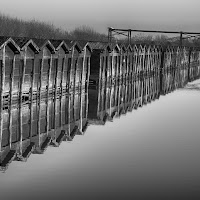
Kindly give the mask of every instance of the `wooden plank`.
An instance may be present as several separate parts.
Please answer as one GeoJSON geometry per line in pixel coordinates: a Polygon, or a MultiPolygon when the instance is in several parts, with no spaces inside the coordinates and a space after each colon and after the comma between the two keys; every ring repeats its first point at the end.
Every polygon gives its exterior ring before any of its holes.
{"type": "Polygon", "coordinates": [[[23,62],[21,63],[22,65],[22,74],[20,78],[20,92],[19,90],[20,94],[20,105],[22,103],[23,99],[23,92],[24,78],[25,74],[26,60],[26,52],[24,52],[23,58],[23,62]]]}
{"type": "Polygon", "coordinates": [[[10,77],[10,93],[9,91],[10,95],[9,94],[10,98],[10,102],[9,100],[10,103],[10,107],[12,103],[13,95],[12,97],[13,91],[14,78],[14,74],[15,60],[16,56],[15,54],[12,62],[12,65],[10,77]]]}
{"type": "Polygon", "coordinates": [[[61,90],[61,96],[63,96],[63,85],[64,73],[64,69],[66,65],[66,56],[67,58],[66,53],[63,59],[65,60],[62,61],[62,65],[61,76],[61,80],[60,84],[61,90]]]}
{"type": "Polygon", "coordinates": [[[30,98],[31,104],[33,101],[33,90],[35,78],[35,70],[36,60],[35,62],[36,58],[36,55],[34,55],[34,59],[32,68],[31,77],[31,87],[30,94],[30,98]]]}
{"type": "Polygon", "coordinates": [[[47,95],[46,102],[47,106],[46,111],[46,132],[48,136],[49,130],[49,123],[50,125],[49,120],[49,94],[50,90],[49,92],[50,82],[51,77],[52,65],[52,55],[51,53],[50,59],[50,63],[49,68],[47,74],[48,72],[48,78],[47,91],[47,95]]]}
{"type": "Polygon", "coordinates": [[[13,86],[14,72],[15,62],[15,58],[16,56],[14,55],[12,68],[11,71],[11,81],[10,86],[11,84],[10,89],[10,99],[9,103],[10,101],[9,108],[9,144],[11,149],[12,139],[12,98],[13,86]]]}
{"type": "Polygon", "coordinates": [[[90,57],[86,58],[88,59],[88,63],[87,72],[87,85],[86,89],[88,89],[89,85],[89,81],[90,73],[90,57]]]}
{"type": "MultiPolygon", "coordinates": [[[[1,66],[0,65],[1,69],[1,77],[0,92],[0,113],[1,111],[0,116],[0,141],[2,141],[3,127],[3,119],[2,115],[3,107],[3,93],[5,82],[5,44],[3,47],[3,57],[1,63],[0,62],[1,66]]],[[[1,151],[1,143],[0,145],[0,153],[1,151]]]]}
{"type": "Polygon", "coordinates": [[[40,80],[39,89],[39,105],[41,100],[42,94],[42,76],[44,61],[44,49],[42,53],[42,58],[41,58],[39,63],[40,63],[39,79],[40,80]]]}
{"type": "Polygon", "coordinates": [[[111,56],[112,60],[111,67],[111,75],[110,79],[111,79],[110,83],[113,84],[114,80],[113,81],[114,76],[114,72],[113,74],[114,68],[114,50],[113,48],[111,56]]]}
{"type": "Polygon", "coordinates": [[[68,135],[70,135],[71,131],[71,125],[70,127],[71,121],[71,117],[70,113],[71,107],[71,94],[69,94],[68,99],[69,97],[68,104],[68,110],[65,112],[68,112],[68,135]]]}
{"type": "Polygon", "coordinates": [[[72,79],[72,75],[74,74],[72,74],[74,62],[74,54],[75,48],[73,45],[71,57],[71,62],[70,75],[69,86],[69,90],[72,86],[72,81],[71,83],[72,79]]]}
{"type": "Polygon", "coordinates": [[[33,63],[31,75],[31,84],[30,99],[30,138],[32,138],[33,134],[33,122],[32,124],[33,120],[33,90],[35,78],[35,70],[36,60],[36,56],[34,53],[34,58],[33,63]]]}
{"type": "Polygon", "coordinates": [[[20,151],[20,155],[22,155],[22,142],[23,138],[22,131],[23,130],[22,127],[22,116],[23,118],[22,111],[22,104],[20,101],[19,106],[19,137],[20,151]]]}
{"type": "Polygon", "coordinates": [[[62,97],[63,99],[63,85],[64,73],[64,69],[66,61],[66,53],[62,61],[61,77],[60,88],[61,88],[60,101],[60,124],[62,127],[63,123],[63,117],[62,112],[63,102],[62,97]]]}
{"type": "Polygon", "coordinates": [[[55,68],[55,79],[54,92],[55,90],[54,96],[55,101],[57,98],[57,93],[58,89],[57,84],[58,70],[58,59],[56,59],[54,60],[55,68]]]}
{"type": "MultiPolygon", "coordinates": [[[[88,68],[85,68],[86,63],[86,55],[87,49],[85,46],[84,51],[83,60],[82,67],[83,65],[82,69],[81,84],[81,89],[83,87],[83,83],[84,83],[84,89],[86,84],[84,82],[86,82],[86,77],[85,77],[87,73],[86,74],[85,69],[86,69],[88,68]]],[[[101,72],[101,62],[100,65],[100,69],[99,69],[101,72]]],[[[100,74],[99,76],[101,77],[100,74]]],[[[99,80],[100,82],[100,77],[99,80]]]]}
{"type": "Polygon", "coordinates": [[[40,122],[41,116],[41,104],[42,88],[42,75],[44,60],[44,48],[42,51],[42,58],[39,63],[40,63],[40,69],[39,73],[40,71],[39,76],[40,80],[39,91],[39,97],[37,102],[38,112],[37,127],[37,133],[39,145],[40,145],[40,143],[41,137],[40,139],[41,131],[41,126],[40,122]]]}
{"type": "MultiPolygon", "coordinates": [[[[99,78],[98,85],[100,85],[103,80],[103,62],[102,61],[104,57],[103,56],[99,56],[99,62],[100,60],[99,67],[100,65],[99,70],[99,78]]],[[[85,76],[86,76],[87,73],[85,71],[85,76]]],[[[85,64],[85,58],[84,60],[84,66],[85,64]]],[[[85,81],[87,78],[85,77],[85,81]]],[[[86,69],[87,71],[87,66],[86,69]]]]}
{"type": "Polygon", "coordinates": [[[52,53],[50,57],[50,62],[48,72],[47,70],[48,76],[47,89],[47,99],[48,101],[50,90],[49,92],[51,78],[52,64],[52,53]]]}

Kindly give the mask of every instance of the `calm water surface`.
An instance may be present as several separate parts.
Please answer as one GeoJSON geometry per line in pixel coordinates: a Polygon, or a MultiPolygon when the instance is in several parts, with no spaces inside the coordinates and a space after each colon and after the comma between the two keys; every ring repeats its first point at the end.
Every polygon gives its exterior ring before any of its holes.
{"type": "Polygon", "coordinates": [[[28,158],[27,162],[21,162],[13,161],[9,166],[5,173],[0,173],[0,199],[8,200],[13,199],[100,199],[132,199],[136,200],[145,199],[187,199],[189,200],[200,199],[200,155],[199,157],[200,148],[200,80],[189,84],[186,88],[178,90],[165,96],[137,110],[132,111],[106,122],[105,125],[89,125],[84,135],[76,135],[71,142],[63,141],[59,147],[48,147],[44,154],[33,154],[28,158]]]}

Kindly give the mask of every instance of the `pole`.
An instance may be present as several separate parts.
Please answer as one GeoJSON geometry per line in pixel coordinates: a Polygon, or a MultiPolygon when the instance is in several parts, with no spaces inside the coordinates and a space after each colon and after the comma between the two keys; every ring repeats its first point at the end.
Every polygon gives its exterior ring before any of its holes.
{"type": "Polygon", "coordinates": [[[131,44],[131,29],[129,29],[128,32],[128,43],[131,44]]]}
{"type": "Polygon", "coordinates": [[[183,37],[183,32],[181,30],[180,35],[180,46],[182,46],[182,42],[183,38],[182,35],[183,37]]]}
{"type": "Polygon", "coordinates": [[[111,43],[112,39],[112,30],[114,30],[110,27],[108,27],[108,42],[111,43]]]}

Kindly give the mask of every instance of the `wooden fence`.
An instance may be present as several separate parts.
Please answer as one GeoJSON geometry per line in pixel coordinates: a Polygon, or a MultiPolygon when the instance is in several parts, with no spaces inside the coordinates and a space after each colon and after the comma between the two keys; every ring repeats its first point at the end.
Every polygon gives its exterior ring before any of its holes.
{"type": "Polygon", "coordinates": [[[131,45],[95,42],[91,42],[62,40],[49,40],[21,38],[14,38],[0,37],[0,108],[2,109],[5,104],[11,104],[18,102],[30,101],[38,98],[49,97],[55,94],[69,93],[75,90],[83,89],[87,88],[90,79],[91,85],[98,85],[104,83],[112,85],[118,83],[123,84],[127,81],[135,82],[135,87],[141,87],[135,96],[137,96],[139,105],[159,96],[161,94],[165,94],[185,85],[188,81],[192,81],[200,77],[200,49],[189,47],[170,46],[166,47],[151,45],[131,45]]]}
{"type": "Polygon", "coordinates": [[[180,87],[184,87],[189,82],[198,79],[200,76],[200,48],[172,46],[165,47],[152,45],[123,45],[125,44],[118,45],[97,43],[93,42],[91,45],[93,49],[91,57],[90,85],[94,85],[105,84],[109,85],[118,84],[122,84],[128,81],[135,82],[135,86],[140,88],[135,95],[138,98],[143,99],[138,102],[139,105],[159,96],[161,94],[165,94],[174,90],[180,87]]]}
{"type": "Polygon", "coordinates": [[[0,68],[1,76],[0,74],[1,87],[0,85],[1,108],[5,104],[28,100],[39,98],[45,95],[47,97],[53,93],[60,94],[83,88],[87,88],[89,81],[90,63],[91,49],[88,42],[81,46],[78,42],[67,41],[34,39],[20,38],[12,38],[0,37],[0,68]]]}
{"type": "Polygon", "coordinates": [[[43,153],[48,145],[59,146],[60,142],[64,140],[72,140],[76,134],[82,134],[85,130],[87,126],[88,120],[90,124],[104,124],[107,120],[112,121],[114,117],[119,116],[159,98],[160,95],[164,95],[186,85],[190,81],[197,80],[200,76],[200,49],[189,47],[170,46],[166,47],[151,45],[132,45],[95,42],[74,41],[64,40],[50,40],[0,37],[0,148],[0,166],[2,170],[6,169],[9,163],[13,160],[18,160],[25,161],[31,153],[43,153]],[[94,87],[87,95],[87,91],[89,84],[90,79],[90,87],[94,87]],[[88,94],[90,104],[88,106],[88,94]]]}

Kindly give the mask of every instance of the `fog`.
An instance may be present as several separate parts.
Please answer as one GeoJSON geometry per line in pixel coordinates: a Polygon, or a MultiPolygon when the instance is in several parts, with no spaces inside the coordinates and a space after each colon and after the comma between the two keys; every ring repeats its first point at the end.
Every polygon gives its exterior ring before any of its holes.
{"type": "Polygon", "coordinates": [[[71,1],[61,0],[54,1],[44,0],[36,0],[32,1],[22,0],[10,0],[2,1],[1,4],[0,12],[12,16],[28,20],[33,19],[52,23],[58,27],[61,27],[69,31],[79,26],[85,25],[89,26],[102,33],[106,33],[108,25],[117,28],[152,29],[161,30],[194,31],[200,31],[200,23],[199,21],[200,13],[198,9],[200,5],[200,1],[196,0],[170,0],[166,1],[162,0],[122,0],[124,1],[116,0],[103,0],[99,1],[95,0],[75,0],[71,1]]]}

